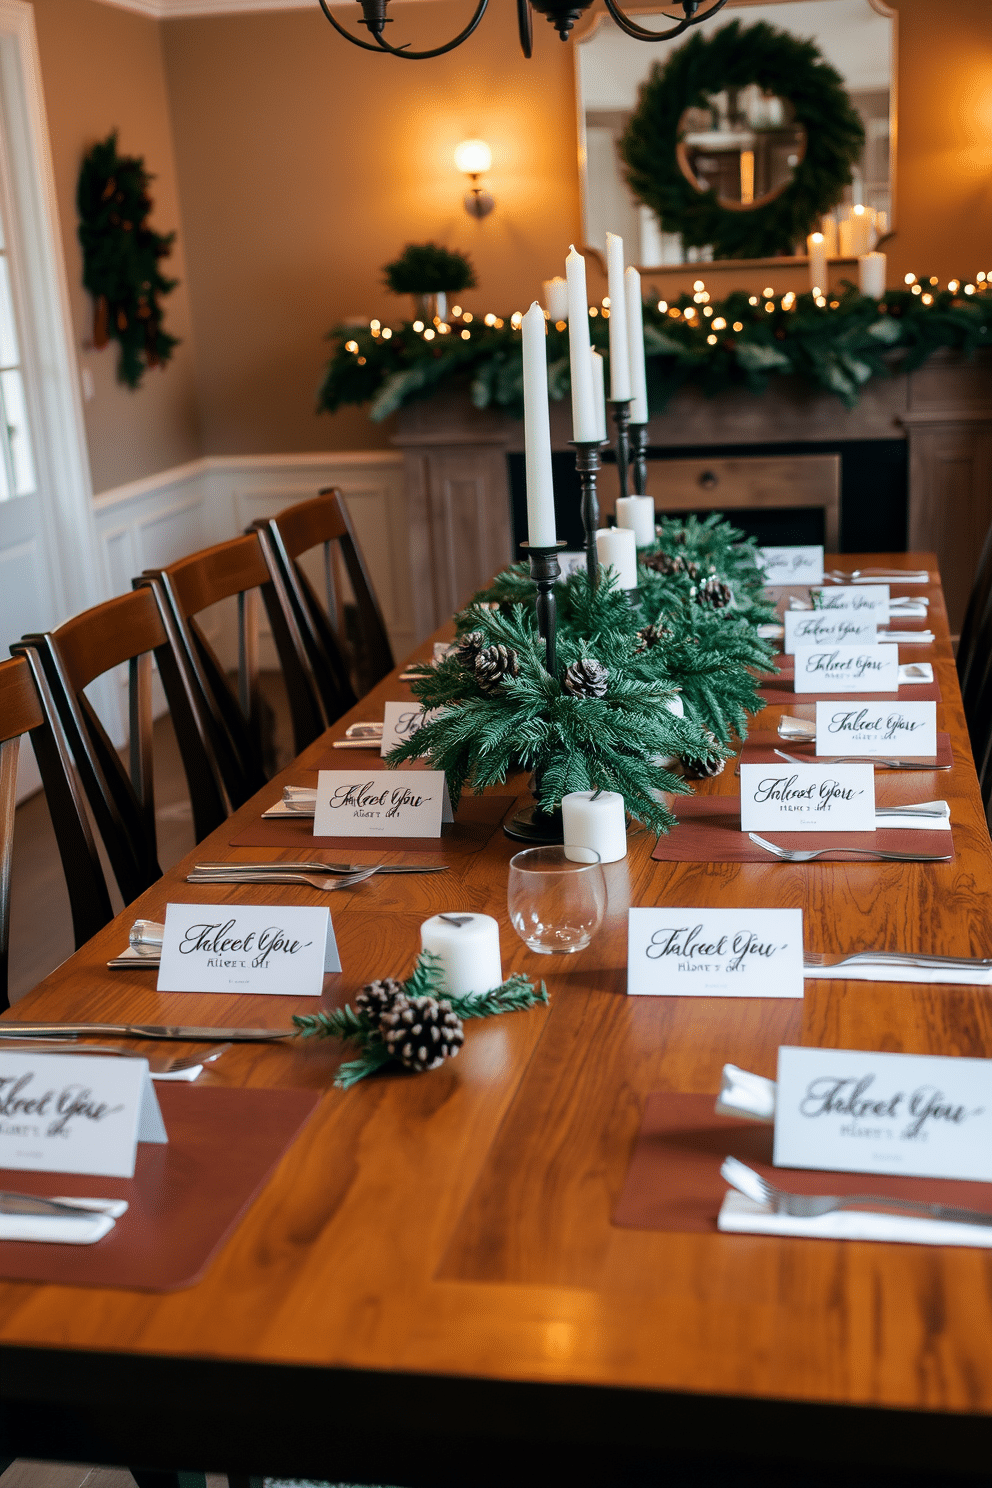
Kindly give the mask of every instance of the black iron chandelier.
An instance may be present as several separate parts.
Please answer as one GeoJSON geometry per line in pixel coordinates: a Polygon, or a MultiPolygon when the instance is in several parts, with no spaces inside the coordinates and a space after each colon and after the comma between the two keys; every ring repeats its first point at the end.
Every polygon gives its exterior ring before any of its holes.
{"type": "MultiPolygon", "coordinates": [[[[424,60],[445,54],[457,48],[475,31],[486,10],[490,0],[479,0],[472,18],[463,30],[446,44],[425,51],[411,51],[408,44],[394,46],[384,39],[384,29],[391,21],[386,12],[389,0],[359,0],[363,14],[358,23],[366,27],[372,39],[367,41],[353,35],[334,18],[326,0],[320,0],[321,7],[332,26],[349,41],[366,50],[383,52],[408,60],[424,60]]],[[[524,57],[531,58],[533,44],[532,11],[536,10],[545,15],[563,41],[567,39],[574,24],[591,5],[593,0],[516,0],[520,42],[524,57]]],[[[669,16],[675,23],[671,28],[658,32],[642,27],[624,14],[615,0],[605,0],[608,12],[623,31],[636,40],[651,42],[672,39],[722,9],[727,0],[715,0],[700,11],[701,0],[676,0],[683,13],[681,18],[669,16]]]]}

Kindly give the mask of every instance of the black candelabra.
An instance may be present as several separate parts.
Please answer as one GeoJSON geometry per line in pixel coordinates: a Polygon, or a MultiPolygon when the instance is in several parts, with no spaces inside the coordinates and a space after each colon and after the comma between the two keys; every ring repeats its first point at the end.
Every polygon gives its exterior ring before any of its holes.
{"type": "MultiPolygon", "coordinates": [[[[536,545],[524,542],[520,546],[527,551],[531,576],[537,589],[536,606],[539,633],[545,644],[545,668],[552,678],[557,678],[556,637],[556,602],[553,588],[560,575],[559,550],[565,547],[564,541],[550,545],[536,545]]],[[[520,811],[504,824],[504,833],[512,839],[534,845],[554,844],[563,841],[563,828],[560,808],[550,813],[543,811],[540,805],[540,775],[535,769],[531,785],[536,803],[520,811]]]]}
{"type": "Polygon", "coordinates": [[[590,586],[594,588],[598,584],[599,568],[596,540],[596,534],[599,524],[599,508],[597,490],[597,474],[601,467],[600,451],[604,444],[603,440],[582,441],[572,440],[572,446],[576,451],[576,468],[579,475],[581,491],[581,514],[584,532],[584,542],[587,570],[590,586]]]}
{"type": "Polygon", "coordinates": [[[629,494],[629,456],[630,452],[629,439],[631,399],[609,399],[613,412],[613,417],[617,432],[616,443],[616,454],[619,488],[619,497],[626,498],[629,494]]]}
{"type": "Polygon", "coordinates": [[[634,492],[638,496],[646,496],[648,431],[646,423],[637,424],[633,423],[629,425],[628,435],[634,492]]]}

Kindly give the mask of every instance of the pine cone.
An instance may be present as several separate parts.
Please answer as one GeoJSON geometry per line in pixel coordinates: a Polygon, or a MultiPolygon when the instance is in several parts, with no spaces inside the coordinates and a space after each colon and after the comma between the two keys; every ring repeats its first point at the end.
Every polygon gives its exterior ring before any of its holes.
{"type": "Polygon", "coordinates": [[[461,637],[456,645],[455,654],[459,662],[465,667],[470,670],[474,668],[476,659],[485,644],[485,639],[481,631],[470,631],[461,637]]]}
{"type": "Polygon", "coordinates": [[[447,999],[439,1000],[429,996],[410,998],[400,994],[394,1001],[391,1009],[382,1016],[380,1030],[389,1053],[410,1070],[425,1071],[439,1067],[445,1059],[456,1056],[464,1041],[463,1026],[447,999]]]}
{"type": "Polygon", "coordinates": [[[355,1010],[365,1015],[374,1026],[378,1027],[383,1016],[390,1011],[398,998],[404,996],[404,983],[391,977],[374,981],[364,986],[355,998],[355,1010]]]}
{"type": "Polygon", "coordinates": [[[685,571],[685,561],[679,556],[671,556],[663,551],[648,556],[640,560],[646,567],[663,575],[675,575],[685,571]]]}
{"type": "Polygon", "coordinates": [[[565,672],[562,684],[564,690],[576,698],[599,698],[605,695],[608,689],[609,671],[603,664],[593,658],[583,658],[569,665],[565,672]]]}
{"type": "Polygon", "coordinates": [[[722,758],[699,759],[691,758],[683,758],[683,772],[685,777],[689,779],[703,779],[715,777],[722,773],[726,764],[726,760],[722,758]]]}
{"type": "Polygon", "coordinates": [[[674,636],[674,632],[659,619],[659,620],[639,630],[638,637],[637,652],[648,650],[663,641],[670,639],[674,636]]]}
{"type": "Polygon", "coordinates": [[[498,693],[504,681],[514,678],[519,675],[520,667],[518,652],[500,643],[482,648],[476,656],[474,666],[475,677],[480,690],[489,695],[494,695],[498,693]]]}
{"type": "Polygon", "coordinates": [[[697,603],[717,610],[733,605],[733,591],[728,585],[715,576],[711,576],[702,582],[698,587],[693,596],[697,603]]]}

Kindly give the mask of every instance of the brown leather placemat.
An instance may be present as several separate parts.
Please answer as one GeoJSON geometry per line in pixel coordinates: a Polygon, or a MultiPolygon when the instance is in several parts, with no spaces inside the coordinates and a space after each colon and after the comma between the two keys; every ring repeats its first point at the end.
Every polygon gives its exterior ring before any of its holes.
{"type": "MultiPolygon", "coordinates": [[[[773,855],[754,844],[740,828],[740,797],[736,796],[675,797],[670,804],[680,823],[666,836],[660,837],[652,853],[654,860],[669,862],[743,862],[773,864],[779,862],[773,855]]],[[[869,833],[843,833],[761,832],[762,836],[779,846],[801,850],[829,848],[833,856],[813,860],[813,865],[846,862],[872,863],[871,859],[845,852],[845,848],[874,848],[889,852],[924,853],[944,853],[950,844],[953,856],[953,832],[901,829],[888,829],[869,833]]]]}
{"type": "Polygon", "coordinates": [[[126,1198],[129,1208],[106,1237],[91,1246],[0,1240],[0,1278],[166,1292],[190,1286],[200,1278],[320,1100],[322,1092],[294,1089],[230,1088],[158,1084],[156,1090],[169,1138],[168,1144],[139,1143],[135,1177],[129,1179],[0,1170],[0,1188],[49,1196],[126,1198]]]}
{"type": "Polygon", "coordinates": [[[780,655],[773,658],[774,665],[778,668],[778,675],[762,674],[757,678],[759,695],[772,705],[783,703],[782,693],[800,701],[814,701],[818,696],[848,698],[852,701],[932,701],[939,702],[943,699],[937,681],[930,684],[918,683],[900,685],[896,692],[830,693],[825,691],[813,693],[796,693],[794,687],[795,667],[792,655],[780,655]]]}
{"type": "MultiPolygon", "coordinates": [[[[740,753],[739,762],[747,764],[785,764],[775,750],[783,750],[811,764],[826,764],[840,756],[816,756],[814,744],[782,739],[777,733],[752,731],[740,753]]],[[[915,759],[899,749],[896,743],[885,757],[898,758],[916,764],[922,773],[929,768],[950,769],[954,765],[949,733],[937,732],[937,755],[915,759]]],[[[876,778],[896,778],[898,772],[881,771],[876,778]]],[[[862,762],[870,763],[872,757],[865,755],[862,762]]]]}
{"type": "Polygon", "coordinates": [[[715,1115],[713,1095],[654,1093],[648,1097],[624,1187],[612,1218],[615,1226],[672,1232],[717,1233],[717,1215],[728,1187],[718,1171],[725,1156],[735,1156],[777,1186],[800,1193],[877,1194],[992,1211],[992,1184],[949,1180],[899,1178],[772,1167],[773,1126],[715,1115]]]}
{"type": "Polygon", "coordinates": [[[515,796],[486,794],[482,796],[467,795],[462,798],[453,823],[443,823],[440,838],[317,837],[313,833],[313,818],[307,817],[266,820],[261,818],[229,840],[231,846],[244,847],[314,849],[350,852],[365,849],[419,853],[464,855],[480,851],[495,834],[516,800],[515,796]]]}

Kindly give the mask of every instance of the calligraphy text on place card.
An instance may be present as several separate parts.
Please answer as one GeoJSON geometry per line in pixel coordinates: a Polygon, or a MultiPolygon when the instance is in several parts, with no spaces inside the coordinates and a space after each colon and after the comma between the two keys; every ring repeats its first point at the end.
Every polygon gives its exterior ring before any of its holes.
{"type": "Polygon", "coordinates": [[[846,612],[867,618],[872,617],[879,625],[888,623],[890,607],[890,589],[888,584],[811,588],[810,595],[814,610],[818,612],[846,612]]]}
{"type": "Polygon", "coordinates": [[[774,1160],[780,1166],[992,1181],[992,1060],[814,1048],[779,1048],[774,1160]]]}
{"type": "Polygon", "coordinates": [[[875,830],[874,772],[871,764],[787,765],[741,764],[741,831],[866,832],[875,830]]]}
{"type": "Polygon", "coordinates": [[[802,997],[802,914],[801,910],[680,908],[660,907],[630,909],[628,919],[628,993],[635,995],[802,997]]]}
{"type": "Polygon", "coordinates": [[[773,546],[758,548],[758,560],[765,572],[766,583],[770,585],[821,584],[824,576],[824,550],[822,546],[773,546]]]}
{"type": "Polygon", "coordinates": [[[185,991],[320,996],[325,972],[341,970],[330,914],[325,907],[171,904],[167,906],[157,990],[165,992],[185,991]]]}
{"type": "Polygon", "coordinates": [[[827,701],[816,701],[816,755],[842,755],[862,753],[867,756],[897,752],[902,755],[928,757],[937,756],[936,707],[935,702],[899,703],[892,702],[845,704],[827,701]]]}
{"type": "Polygon", "coordinates": [[[319,771],[313,834],[317,837],[440,837],[441,823],[453,819],[443,771],[395,770],[361,776],[345,771],[319,771]]]}
{"type": "Polygon", "coordinates": [[[800,646],[853,645],[874,645],[877,634],[877,621],[874,614],[865,617],[847,611],[833,612],[786,610],[783,617],[785,630],[784,649],[786,654],[794,653],[800,646]]]}
{"type": "Polygon", "coordinates": [[[876,692],[897,692],[899,685],[898,645],[889,643],[865,646],[849,645],[835,645],[824,647],[795,647],[794,689],[796,693],[876,692]]]}
{"type": "Polygon", "coordinates": [[[422,726],[436,716],[438,710],[423,710],[419,704],[406,702],[387,702],[384,707],[384,718],[380,751],[382,757],[387,756],[393,748],[418,732],[422,726]]]}

